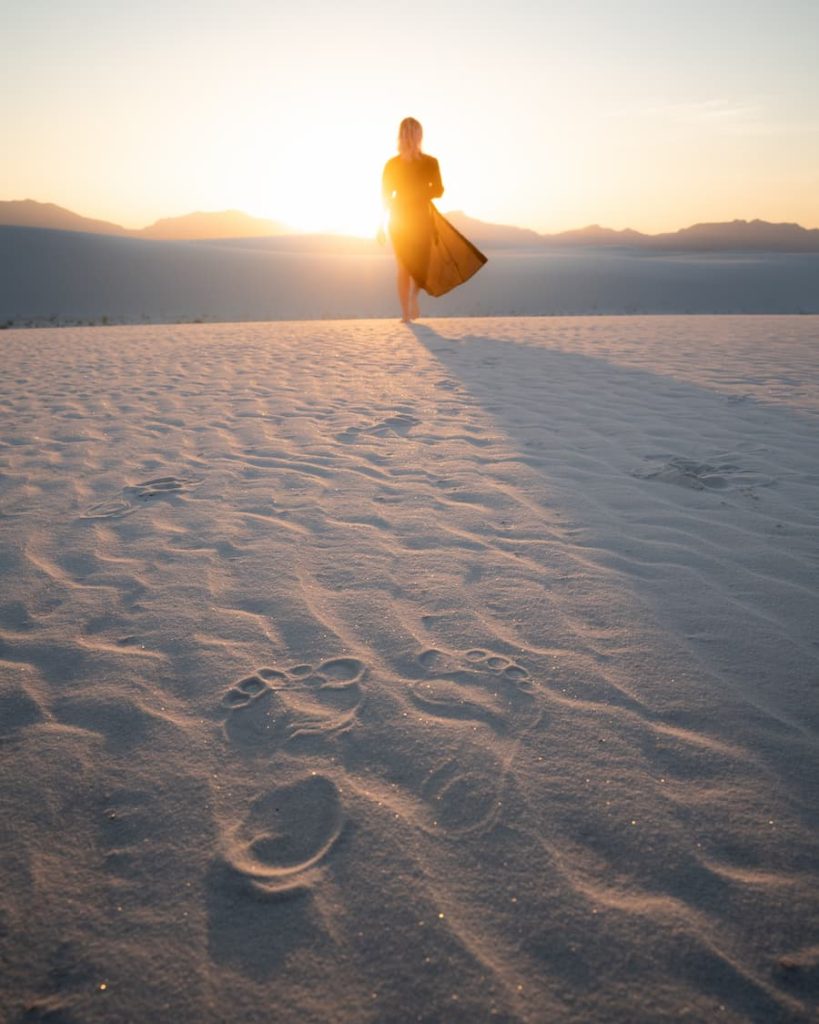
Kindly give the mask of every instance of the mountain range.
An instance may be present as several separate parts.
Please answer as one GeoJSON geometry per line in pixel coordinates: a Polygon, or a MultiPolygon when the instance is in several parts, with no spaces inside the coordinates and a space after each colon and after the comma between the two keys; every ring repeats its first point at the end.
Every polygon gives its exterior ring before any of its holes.
{"type": "Polygon", "coordinates": [[[150,226],[140,229],[128,229],[115,223],[88,218],[54,204],[28,200],[0,201],[0,225],[31,227],[99,234],[170,240],[197,240],[202,239],[264,237],[296,234],[293,230],[275,221],[254,217],[241,211],[197,212],[177,217],[160,219],[150,226]]]}
{"type": "MultiPolygon", "coordinates": [[[[762,220],[701,223],[677,231],[652,235],[628,229],[616,230],[597,225],[551,234],[544,234],[520,227],[492,224],[475,219],[460,211],[446,212],[447,218],[476,244],[491,249],[528,249],[585,247],[672,251],[730,251],[819,252],[819,229],[807,229],[795,223],[770,223],[762,220]]],[[[88,218],[56,205],[28,200],[0,201],[0,225],[37,228],[158,240],[212,240],[221,239],[306,237],[281,222],[255,217],[241,211],[198,212],[160,220],[143,229],[129,229],[111,222],[88,218]]]]}
{"type": "Polygon", "coordinates": [[[630,229],[616,230],[597,225],[551,234],[542,234],[526,229],[484,223],[469,217],[460,210],[446,215],[460,231],[478,244],[498,248],[516,247],[561,248],[588,247],[605,248],[609,247],[669,251],[726,251],[819,252],[819,229],[808,229],[793,223],[770,223],[759,219],[697,224],[677,231],[652,235],[630,229]]]}

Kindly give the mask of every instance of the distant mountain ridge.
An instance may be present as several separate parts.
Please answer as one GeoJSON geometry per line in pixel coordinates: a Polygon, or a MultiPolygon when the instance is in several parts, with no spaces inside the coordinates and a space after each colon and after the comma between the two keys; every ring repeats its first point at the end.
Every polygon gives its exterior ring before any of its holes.
{"type": "Polygon", "coordinates": [[[550,234],[541,234],[521,228],[488,224],[469,217],[460,210],[446,215],[455,226],[477,244],[511,247],[534,245],[538,247],[626,247],[634,249],[696,251],[748,251],[819,252],[819,229],[807,229],[795,223],[770,223],[759,219],[697,224],[676,231],[651,235],[630,229],[616,230],[596,225],[550,234]]]}
{"type": "Polygon", "coordinates": [[[30,199],[14,201],[0,201],[0,225],[31,227],[130,237],[172,240],[199,240],[203,239],[265,237],[296,234],[293,230],[276,221],[254,217],[241,211],[196,212],[178,217],[160,219],[153,224],[141,229],[129,229],[114,223],[85,217],[51,203],[42,203],[30,199]]]}
{"type": "Polygon", "coordinates": [[[32,200],[0,201],[0,223],[11,226],[30,227],[111,235],[128,235],[128,230],[119,225],[104,221],[87,218],[52,203],[42,203],[32,200]]]}
{"type": "MultiPolygon", "coordinates": [[[[492,249],[547,248],[626,248],[651,251],[730,251],[819,252],[819,229],[807,229],[795,223],[770,223],[759,219],[697,224],[676,231],[651,235],[630,229],[616,230],[597,225],[551,234],[541,234],[530,229],[489,223],[470,217],[462,211],[446,212],[447,218],[477,245],[492,249]]],[[[306,236],[277,221],[256,217],[237,210],[194,213],[160,220],[145,228],[129,229],[114,223],[84,217],[62,207],[30,200],[0,201],[0,225],[27,227],[161,240],[208,240],[250,238],[277,238],[306,236]]]]}
{"type": "Polygon", "coordinates": [[[147,227],[131,233],[141,237],[159,239],[197,239],[266,237],[293,234],[293,230],[276,221],[254,217],[241,211],[230,210],[221,212],[197,212],[177,217],[161,219],[147,227]]]}

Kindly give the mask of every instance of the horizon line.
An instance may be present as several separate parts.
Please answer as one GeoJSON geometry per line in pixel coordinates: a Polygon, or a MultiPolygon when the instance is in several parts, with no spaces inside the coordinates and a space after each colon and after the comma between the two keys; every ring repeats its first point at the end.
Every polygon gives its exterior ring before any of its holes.
{"type": "MultiPolygon", "coordinates": [[[[199,215],[208,216],[236,214],[258,221],[265,221],[278,225],[282,230],[277,233],[281,236],[317,236],[328,235],[340,238],[370,239],[375,236],[377,228],[370,234],[358,234],[331,229],[306,230],[298,228],[274,217],[259,215],[237,207],[229,207],[211,210],[195,210],[185,213],[159,217],[145,225],[133,227],[102,217],[83,214],[50,200],[26,199],[0,199],[0,203],[33,203],[40,206],[50,206],[83,219],[104,223],[128,232],[140,232],[156,226],[164,221],[174,221],[199,215]]],[[[794,226],[806,231],[819,230],[819,225],[810,227],[797,221],[769,221],[759,217],[748,218],[734,217],[723,220],[696,220],[679,227],[652,232],[630,227],[613,228],[596,221],[591,221],[578,227],[555,230],[543,230],[524,225],[486,220],[460,209],[446,211],[445,215],[459,214],[487,226],[529,232],[542,237],[564,234],[596,228],[620,233],[631,232],[648,237],[676,233],[700,225],[726,225],[740,223],[750,224],[757,223],[775,226],[794,226]]]]}

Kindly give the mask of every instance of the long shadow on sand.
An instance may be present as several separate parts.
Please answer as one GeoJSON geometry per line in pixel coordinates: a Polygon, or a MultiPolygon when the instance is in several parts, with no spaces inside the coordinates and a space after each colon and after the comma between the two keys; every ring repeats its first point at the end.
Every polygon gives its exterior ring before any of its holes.
{"type": "MultiPolygon", "coordinates": [[[[811,622],[819,621],[815,583],[811,587],[806,564],[816,557],[816,512],[817,416],[734,391],[712,390],[667,374],[617,364],[607,359],[488,336],[447,337],[430,327],[413,324],[412,333],[448,373],[438,386],[477,404],[497,426],[496,444],[479,449],[488,475],[502,465],[501,483],[512,479],[510,466],[519,463],[536,501],[561,511],[567,546],[581,550],[582,566],[597,565],[613,587],[635,594],[634,611],[650,607],[662,641],[666,638],[705,680],[703,731],[727,744],[742,743],[753,759],[765,764],[766,780],[754,776],[761,802],[769,784],[781,795],[784,814],[804,824],[810,836],[816,826],[815,794],[819,779],[814,753],[819,717],[812,680],[819,677],[819,648],[811,642],[811,622]],[[703,647],[691,642],[699,629],[703,647]]],[[[693,964],[680,963],[675,970],[749,1019],[781,1019],[781,1009],[769,992],[729,965],[693,964]]],[[[695,887],[676,895],[701,914],[721,916],[705,889],[695,887]]],[[[660,864],[648,868],[658,892],[675,890],[660,864]]],[[[737,933],[761,927],[753,913],[725,924],[737,933]]],[[[803,871],[812,845],[807,840],[792,867],[803,871]]],[[[640,646],[640,621],[628,643],[640,646]]],[[[766,867],[738,860],[740,871],[766,867]]],[[[770,869],[775,870],[780,854],[772,847],[770,869]]]]}
{"type": "Polygon", "coordinates": [[[603,570],[619,572],[618,582],[656,612],[656,619],[684,645],[706,618],[709,603],[718,621],[724,603],[739,609],[736,620],[746,635],[710,637],[704,656],[707,663],[722,644],[723,666],[742,698],[755,707],[755,743],[763,739],[784,783],[811,803],[810,787],[819,783],[814,771],[806,773],[782,750],[783,731],[807,741],[819,731],[819,711],[809,682],[819,676],[819,648],[809,640],[819,613],[815,586],[808,585],[807,564],[816,558],[816,466],[819,461],[817,415],[761,400],[741,390],[712,390],[668,374],[621,365],[604,358],[481,335],[450,337],[417,323],[411,331],[448,373],[448,387],[462,387],[503,432],[504,458],[545,479],[539,497],[561,511],[573,544],[603,570]],[[787,482],[787,502],[779,493],[787,482]]]}

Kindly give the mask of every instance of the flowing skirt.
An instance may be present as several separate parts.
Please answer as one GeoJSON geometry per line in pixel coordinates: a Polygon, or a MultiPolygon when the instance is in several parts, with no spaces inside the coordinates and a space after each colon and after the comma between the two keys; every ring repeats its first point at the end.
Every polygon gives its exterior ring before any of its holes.
{"type": "Polygon", "coordinates": [[[407,269],[420,288],[437,297],[445,294],[471,277],[487,262],[487,257],[481,252],[438,212],[432,203],[426,203],[393,207],[390,220],[390,235],[397,258],[407,269]]]}

